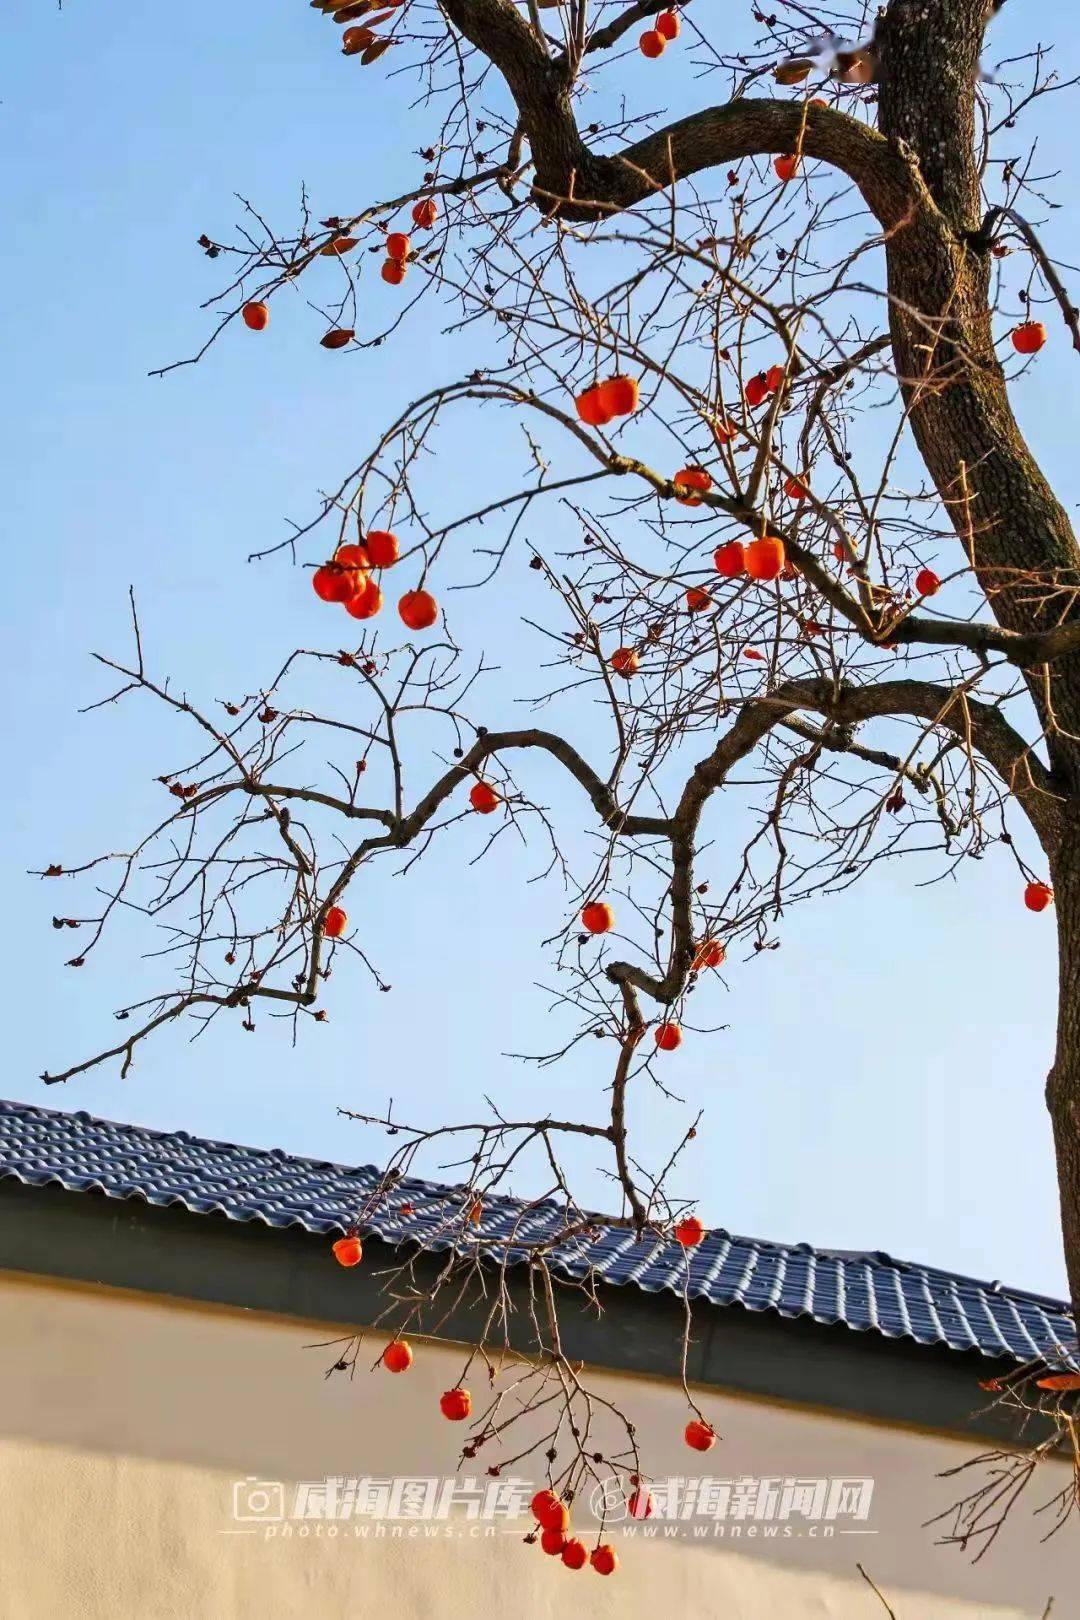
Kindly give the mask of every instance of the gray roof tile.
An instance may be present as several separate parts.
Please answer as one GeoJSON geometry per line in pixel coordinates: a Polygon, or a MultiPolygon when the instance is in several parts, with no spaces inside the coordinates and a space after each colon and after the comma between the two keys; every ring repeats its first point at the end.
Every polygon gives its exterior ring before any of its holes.
{"type": "MultiPolygon", "coordinates": [[[[764,1242],[714,1230],[690,1253],[654,1234],[641,1241],[596,1217],[596,1238],[577,1238],[554,1248],[548,1260],[572,1277],[596,1276],[609,1283],[697,1298],[867,1331],[1027,1362],[1037,1356],[1055,1364],[1080,1366],[1071,1315],[1060,1301],[871,1253],[841,1252],[764,1242]]],[[[392,1244],[413,1243],[432,1250],[460,1246],[463,1188],[405,1177],[377,1204],[380,1173],[372,1167],[351,1167],[247,1147],[46,1109],[0,1099],[0,1177],[128,1198],[282,1228],[297,1226],[315,1234],[339,1234],[354,1224],[392,1244]]],[[[468,1240],[502,1259],[524,1259],[526,1243],[557,1236],[564,1223],[564,1209],[550,1200],[529,1205],[507,1197],[485,1197],[482,1224],[468,1240]]]]}

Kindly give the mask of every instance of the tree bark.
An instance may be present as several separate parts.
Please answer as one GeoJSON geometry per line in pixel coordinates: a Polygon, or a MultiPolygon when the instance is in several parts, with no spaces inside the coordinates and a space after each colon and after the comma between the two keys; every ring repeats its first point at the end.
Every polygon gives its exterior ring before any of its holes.
{"type": "MultiPolygon", "coordinates": [[[[879,28],[881,132],[913,153],[939,218],[895,232],[886,245],[893,356],[915,439],[999,623],[1012,630],[1041,628],[1076,618],[1075,599],[1045,590],[1047,582],[1080,583],[1080,552],[1070,520],[1028,448],[1011,409],[1003,370],[994,350],[986,248],[978,244],[982,196],[975,156],[975,88],[985,15],[982,0],[892,0],[879,28]]],[[[1053,1129],[1066,1266],[1074,1312],[1080,1316],[1080,657],[1074,654],[1026,674],[1028,688],[1043,730],[1057,803],[1047,823],[1031,817],[1050,866],[1056,901],[1059,948],[1059,1006],[1056,1053],[1045,1094],[1053,1129]]]]}
{"type": "MultiPolygon", "coordinates": [[[[974,143],[975,86],[982,35],[983,0],[893,0],[878,31],[882,73],[880,111],[882,133],[912,152],[933,204],[887,238],[886,253],[894,361],[917,445],[971,560],[996,620],[1010,630],[1044,629],[1076,618],[1076,606],[1030,583],[1029,575],[1080,581],[1080,551],[1069,519],[1027,446],[1012,411],[1003,370],[994,349],[987,254],[971,244],[981,225],[980,190],[974,143]]],[[[1080,656],[1073,654],[1054,663],[1052,697],[1043,670],[1028,672],[1028,683],[1058,783],[1070,798],[1080,789],[1080,656]]]]}
{"type": "MultiPolygon", "coordinates": [[[[1059,1000],[1055,1059],[1046,1086],[1046,1101],[1052,1122],[1057,1168],[1062,1234],[1073,1309],[1080,1321],[1080,837],[1074,836],[1063,843],[1052,869],[1056,900],[1059,950],[1059,1000]]],[[[1080,821],[1080,805],[1069,819],[1074,829],[1080,821]]]]}

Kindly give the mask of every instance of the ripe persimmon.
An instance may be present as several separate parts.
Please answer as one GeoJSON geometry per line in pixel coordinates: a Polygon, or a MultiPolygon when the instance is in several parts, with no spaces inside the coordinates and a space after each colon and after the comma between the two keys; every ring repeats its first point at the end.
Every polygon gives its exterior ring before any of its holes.
{"type": "Polygon", "coordinates": [[[340,906],[334,905],[327,910],[323,924],[323,933],[327,938],[335,939],[342,937],[346,930],[348,923],[347,913],[340,906]]]}
{"type": "Polygon", "coordinates": [[[412,219],[415,226],[421,229],[429,229],[433,227],[438,217],[439,211],[437,202],[432,198],[418,200],[414,205],[412,211],[412,219]]]}
{"type": "Polygon", "coordinates": [[[549,1493],[551,1499],[541,1504],[541,1510],[537,1515],[538,1521],[544,1530],[557,1530],[565,1534],[570,1524],[570,1514],[569,1509],[563,1501],[553,1493],[549,1493]]]}
{"type": "Polygon", "coordinates": [[[332,1246],[332,1252],[339,1265],[348,1268],[355,1266],[362,1261],[362,1245],[359,1238],[354,1235],[339,1238],[332,1246]]]}
{"type": "Polygon", "coordinates": [[[640,36],[639,47],[642,54],[649,59],[654,59],[660,56],[666,48],[667,41],[664,35],[656,29],[652,29],[645,32],[640,36]]]}
{"type": "Polygon", "coordinates": [[[604,426],[612,420],[614,413],[607,405],[602,384],[593,384],[576,397],[576,408],[579,418],[589,426],[604,426]]]}
{"type": "Polygon", "coordinates": [[[640,393],[638,380],[625,374],[618,374],[601,383],[599,387],[603,406],[613,416],[630,415],[638,409],[640,393]]]}
{"type": "Polygon", "coordinates": [[[764,402],[770,391],[766,381],[765,372],[760,372],[749,379],[744,388],[744,396],[750,407],[755,408],[764,402]]]}
{"type": "Polygon", "coordinates": [[[329,350],[337,350],[343,348],[353,341],[355,334],[354,329],[333,328],[325,333],[320,340],[320,345],[329,350]]]}
{"type": "Polygon", "coordinates": [[[687,1424],[684,1433],[685,1442],[690,1448],[700,1452],[706,1452],[714,1447],[716,1440],[715,1432],[711,1426],[703,1421],[695,1418],[687,1424]]]}
{"type": "Polygon", "coordinates": [[[443,1393],[440,1399],[440,1409],[443,1415],[447,1420],[455,1422],[462,1421],[469,1417],[472,1409],[470,1392],[466,1389],[460,1387],[456,1387],[443,1393]]]}
{"type": "Polygon", "coordinates": [[[779,365],[774,365],[765,372],[765,386],[770,393],[774,393],[783,385],[786,375],[785,367],[779,365]]]}
{"type": "Polygon", "coordinates": [[[550,1530],[544,1529],[541,1534],[540,1541],[543,1552],[550,1556],[561,1556],[566,1539],[564,1532],[558,1529],[550,1530]]]}
{"type": "Polygon", "coordinates": [[[380,568],[391,567],[399,558],[399,542],[397,536],[390,531],[369,531],[365,539],[365,545],[370,557],[371,564],[380,568]]]}
{"type": "Polygon", "coordinates": [[[387,235],[385,243],[385,250],[388,258],[393,260],[400,261],[407,259],[410,251],[410,240],[407,234],[400,232],[392,232],[387,235]]]}
{"type": "MultiPolygon", "coordinates": [[[[333,559],[335,564],[348,570],[366,572],[371,569],[372,563],[368,549],[363,543],[341,545],[336,552],[333,559]]],[[[358,581],[357,588],[364,582],[358,581]]]]}
{"type": "Polygon", "coordinates": [[[1038,352],[1045,344],[1047,340],[1046,326],[1041,322],[1029,321],[1016,326],[1011,333],[1011,341],[1016,352],[1023,355],[1030,355],[1038,352]]]}
{"type": "Polygon", "coordinates": [[[383,280],[392,285],[400,285],[405,278],[407,267],[405,261],[387,258],[382,265],[380,273],[383,280]]]}
{"type": "Polygon", "coordinates": [[[363,582],[358,589],[345,603],[346,612],[357,620],[365,620],[375,616],[381,611],[383,604],[383,594],[380,587],[372,576],[362,576],[363,582]]]}
{"type": "Polygon", "coordinates": [[[745,563],[748,576],[758,582],[768,582],[777,579],[784,571],[786,559],[784,541],[777,536],[765,535],[751,542],[745,549],[745,563]]]}
{"type": "Polygon", "coordinates": [[[709,592],[702,587],[691,587],[685,594],[685,603],[688,611],[693,614],[707,610],[712,604],[712,598],[709,592]]]}
{"type": "Polygon", "coordinates": [[[473,810],[481,814],[488,814],[496,810],[502,801],[500,796],[486,781],[477,781],[470,791],[469,798],[473,810]]]}
{"type": "Polygon", "coordinates": [[[707,492],[713,487],[712,476],[703,468],[695,465],[685,467],[675,474],[673,480],[677,501],[689,507],[699,507],[702,503],[699,492],[707,492]]]}
{"type": "Polygon", "coordinates": [[[628,1509],[631,1516],[636,1519],[646,1519],[653,1516],[655,1505],[651,1494],[639,1487],[632,1494],[628,1500],[628,1509]]]}
{"type": "Polygon", "coordinates": [[[614,1573],[618,1566],[618,1557],[612,1545],[607,1543],[603,1543],[594,1548],[590,1556],[590,1565],[597,1573],[606,1576],[614,1573]]]}
{"type": "Polygon", "coordinates": [[[268,306],[264,301],[252,301],[244,304],[241,312],[244,323],[248,328],[254,331],[263,331],[268,325],[270,316],[268,306]]]}
{"type": "Polygon", "coordinates": [[[800,502],[806,499],[810,493],[809,486],[801,479],[792,475],[785,480],[784,487],[784,493],[793,501],[800,502]]]}
{"type": "Polygon", "coordinates": [[[439,618],[439,608],[435,598],[425,590],[419,589],[405,593],[400,600],[398,606],[399,615],[409,629],[416,631],[431,627],[439,618]]]}
{"type": "Polygon", "coordinates": [[[800,168],[801,160],[798,154],[782,154],[774,158],[773,165],[775,173],[782,183],[786,184],[794,177],[800,168]]]}
{"type": "Polygon", "coordinates": [[[403,1340],[395,1339],[385,1346],[382,1356],[382,1362],[385,1368],[392,1373],[399,1374],[409,1369],[413,1362],[413,1353],[409,1344],[403,1340]]]}
{"type": "Polygon", "coordinates": [[[656,31],[660,33],[668,42],[677,38],[680,32],[681,23],[678,13],[672,10],[661,11],[656,17],[655,22],[656,31]]]}
{"type": "Polygon", "coordinates": [[[534,1518],[543,1526],[543,1515],[546,1508],[560,1499],[547,1487],[535,1493],[530,1503],[530,1510],[534,1518]]]}
{"type": "Polygon", "coordinates": [[[737,578],[745,572],[745,551],[741,542],[733,540],[719,547],[714,553],[714,565],[718,573],[727,578],[737,578]]]}
{"type": "Polygon", "coordinates": [[[656,1046],[660,1051],[669,1052],[675,1050],[681,1045],[683,1037],[681,1027],[678,1023],[670,1021],[661,1023],[656,1027],[654,1038],[656,1046]]]}
{"type": "Polygon", "coordinates": [[[563,1563],[566,1567],[576,1570],[583,1568],[588,1559],[588,1554],[585,1546],[579,1539],[572,1537],[566,1540],[561,1553],[563,1563]]]}
{"type": "Polygon", "coordinates": [[[588,933],[599,934],[609,931],[614,925],[614,916],[612,908],[604,902],[593,901],[585,905],[581,914],[581,922],[588,933]]]}
{"type": "Polygon", "coordinates": [[[922,568],[916,576],[915,581],[915,588],[920,596],[926,597],[935,595],[941,588],[941,580],[934,571],[928,568],[922,568]]]}
{"type": "Polygon", "coordinates": [[[344,235],[334,237],[320,248],[319,252],[323,256],[343,256],[357,246],[358,239],[344,235]]]}
{"type": "Polygon", "coordinates": [[[355,592],[355,585],[348,570],[331,561],[315,570],[312,579],[313,588],[322,601],[335,603],[347,602],[355,592]]]}
{"type": "Polygon", "coordinates": [[[1033,912],[1042,912],[1052,903],[1054,896],[1052,888],[1043,882],[1035,881],[1028,884],[1025,889],[1024,896],[1025,907],[1033,912]]]}
{"type": "Polygon", "coordinates": [[[705,1235],[705,1230],[700,1220],[696,1216],[690,1215],[682,1218],[675,1228],[675,1237],[677,1242],[685,1248],[692,1248],[700,1244],[705,1235]]]}
{"type": "Polygon", "coordinates": [[[722,965],[726,957],[726,948],[719,940],[707,939],[698,944],[693,963],[694,972],[717,968],[722,965]]]}
{"type": "Polygon", "coordinates": [[[610,664],[615,672],[627,679],[636,674],[639,668],[639,655],[633,647],[620,647],[611,655],[610,664]]]}

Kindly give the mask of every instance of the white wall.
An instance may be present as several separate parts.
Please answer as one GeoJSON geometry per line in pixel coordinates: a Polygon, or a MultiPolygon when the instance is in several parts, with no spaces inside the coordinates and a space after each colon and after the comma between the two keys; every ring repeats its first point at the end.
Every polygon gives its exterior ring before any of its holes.
{"type": "MultiPolygon", "coordinates": [[[[874,1476],[870,1520],[838,1520],[831,1538],[792,1520],[792,1534],[704,1540],[614,1536],[623,1564],[614,1578],[571,1572],[520,1540],[528,1525],[499,1520],[490,1538],[457,1511],[435,1533],[357,1538],[349,1520],[332,1539],[318,1522],[292,1534],[232,1518],[233,1482],[249,1476],[286,1483],[340,1476],[454,1476],[461,1433],[438,1416],[438,1394],[457,1380],[461,1349],[421,1343],[409,1374],[322,1378],[331,1353],[304,1347],[339,1330],[0,1273],[0,1615],[18,1620],[180,1620],[267,1620],[437,1616],[439,1620],[619,1615],[620,1620],[721,1616],[727,1620],[884,1620],[885,1611],[854,1570],[861,1559],[901,1620],[1039,1620],[1048,1597],[1056,1594],[1055,1620],[1076,1614],[1076,1530],[1072,1527],[1044,1548],[1028,1512],[1019,1513],[999,1547],[974,1569],[957,1550],[938,1548],[920,1522],[952,1499],[956,1489],[934,1475],[973,1453],[966,1443],[709,1393],[701,1399],[724,1441],[701,1458],[681,1443],[686,1414],[680,1390],[670,1385],[603,1374],[590,1382],[634,1415],[651,1476],[874,1476]]],[[[1066,1480],[1054,1465],[1032,1505],[1066,1480]]],[[[374,1338],[361,1363],[374,1361],[383,1339],[374,1338]]]]}

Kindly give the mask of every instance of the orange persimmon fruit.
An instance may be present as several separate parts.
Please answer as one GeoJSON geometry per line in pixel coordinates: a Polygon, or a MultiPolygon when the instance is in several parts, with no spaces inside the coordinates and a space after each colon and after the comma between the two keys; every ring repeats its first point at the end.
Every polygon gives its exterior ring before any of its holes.
{"type": "Polygon", "coordinates": [[[712,476],[704,469],[694,464],[683,468],[674,475],[673,482],[677,501],[689,507],[699,507],[702,503],[700,494],[709,491],[713,485],[712,476]]]}
{"type": "Polygon", "coordinates": [[[399,615],[408,628],[415,631],[428,628],[435,624],[439,616],[439,608],[436,600],[427,590],[419,589],[405,593],[400,600],[398,606],[399,615]]]}
{"type": "Polygon", "coordinates": [[[1047,333],[1044,323],[1035,321],[1027,321],[1014,328],[1011,334],[1011,341],[1016,352],[1023,355],[1031,355],[1038,352],[1047,342],[1047,333]]]}
{"type": "Polygon", "coordinates": [[[685,1442],[690,1448],[700,1452],[705,1452],[713,1448],[716,1440],[716,1436],[712,1426],[699,1419],[695,1418],[687,1424],[684,1433],[685,1442]]]}
{"type": "Polygon", "coordinates": [[[472,1408],[471,1395],[468,1390],[460,1387],[456,1387],[443,1393],[439,1402],[442,1415],[449,1421],[457,1422],[462,1421],[470,1416],[472,1408]]]}
{"type": "Polygon", "coordinates": [[[632,414],[638,409],[640,397],[639,383],[636,379],[625,374],[618,374],[599,384],[602,405],[613,417],[632,414]]]}
{"type": "Polygon", "coordinates": [[[359,620],[366,620],[378,614],[383,606],[383,592],[373,577],[363,575],[363,582],[360,587],[345,603],[346,613],[359,620]]]}
{"type": "Polygon", "coordinates": [[[489,814],[496,810],[502,801],[500,796],[486,781],[477,781],[470,791],[469,798],[473,810],[481,814],[489,814]]]}
{"type": "Polygon", "coordinates": [[[780,577],[784,570],[786,560],[784,541],[777,536],[765,535],[751,542],[745,549],[745,563],[748,576],[758,582],[770,582],[780,577]]]}
{"type": "Polygon", "coordinates": [[[397,1374],[407,1371],[411,1367],[413,1360],[413,1353],[409,1344],[403,1340],[395,1339],[385,1346],[381,1359],[385,1368],[392,1373],[397,1374]]]}
{"type": "Polygon", "coordinates": [[[392,566],[398,559],[400,547],[397,536],[390,531],[368,531],[365,541],[371,564],[377,567],[384,568],[392,566]]]}
{"type": "Polygon", "coordinates": [[[334,905],[327,910],[322,928],[326,938],[335,939],[342,937],[346,930],[348,923],[347,913],[340,906],[334,905]]]}
{"type": "Polygon", "coordinates": [[[588,933],[599,934],[609,931],[614,925],[614,916],[612,908],[604,902],[593,901],[585,905],[581,914],[581,922],[588,933]]]}

